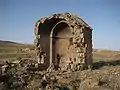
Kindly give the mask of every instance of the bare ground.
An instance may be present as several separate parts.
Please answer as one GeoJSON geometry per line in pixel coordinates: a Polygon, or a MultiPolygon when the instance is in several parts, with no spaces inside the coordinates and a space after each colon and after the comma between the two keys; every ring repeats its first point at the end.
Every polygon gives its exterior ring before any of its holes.
{"type": "Polygon", "coordinates": [[[0,90],[41,90],[42,87],[43,89],[45,84],[47,89],[48,90],[53,90],[51,89],[58,90],[120,90],[120,51],[99,50],[94,50],[93,55],[94,62],[93,65],[93,69],[92,71],[86,70],[73,72],[69,71],[54,71],[50,73],[46,71],[39,71],[38,67],[41,68],[45,68],[41,66],[34,66],[36,64],[34,47],[31,45],[12,44],[14,43],[10,44],[0,44],[0,65],[1,69],[0,80],[0,90]],[[17,62],[19,63],[10,64],[12,65],[8,68],[6,73],[2,73],[2,66],[4,66],[6,65],[6,61],[10,62],[9,63],[17,62]],[[31,65],[29,64],[33,63],[33,66],[29,66],[31,65]],[[19,65],[20,62],[22,66],[19,65]],[[45,76],[46,80],[44,78],[45,76]]]}

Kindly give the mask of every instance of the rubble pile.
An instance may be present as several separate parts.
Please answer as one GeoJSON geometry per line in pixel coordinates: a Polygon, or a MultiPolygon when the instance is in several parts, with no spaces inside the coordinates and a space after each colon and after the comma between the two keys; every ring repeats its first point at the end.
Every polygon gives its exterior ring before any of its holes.
{"type": "Polygon", "coordinates": [[[37,77],[40,77],[36,79],[39,79],[42,74],[37,72],[37,71],[41,69],[37,69],[41,67],[40,65],[36,65],[36,62],[32,60],[22,59],[24,60],[20,59],[22,60],[17,60],[11,63],[7,61],[6,60],[6,64],[5,65],[1,65],[1,67],[0,71],[1,69],[0,78],[1,85],[5,85],[5,87],[7,87],[9,89],[22,90],[26,88],[28,88],[26,87],[30,85],[28,84],[32,84],[30,82],[37,77]]]}
{"type": "Polygon", "coordinates": [[[64,71],[60,70],[54,71],[56,70],[50,71],[42,70],[42,68],[43,66],[38,64],[38,63],[33,60],[25,59],[20,59],[22,60],[17,60],[13,62],[7,62],[6,60],[6,64],[2,65],[1,64],[0,83],[0,90],[120,90],[120,66],[105,66],[100,69],[96,69],[91,71],[87,70],[79,71],[75,71],[75,72],[71,70],[71,71],[68,70],[64,71]]]}

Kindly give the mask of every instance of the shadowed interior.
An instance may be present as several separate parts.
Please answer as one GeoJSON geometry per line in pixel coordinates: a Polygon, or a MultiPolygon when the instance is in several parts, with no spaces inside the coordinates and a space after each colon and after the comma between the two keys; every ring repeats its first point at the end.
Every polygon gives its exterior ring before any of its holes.
{"type": "Polygon", "coordinates": [[[65,63],[70,56],[69,55],[70,51],[69,53],[69,48],[68,48],[70,45],[70,39],[71,35],[70,32],[70,28],[68,24],[64,22],[61,22],[57,24],[53,27],[52,32],[53,30],[52,35],[52,51],[51,49],[52,57],[52,62],[56,65],[54,66],[59,66],[60,63],[60,67],[65,67],[63,66],[67,63],[65,63]],[[60,56],[60,60],[56,57],[59,55],[60,56]]]}
{"type": "Polygon", "coordinates": [[[39,28],[39,33],[40,37],[39,42],[40,43],[43,50],[43,52],[47,53],[46,54],[47,60],[45,62],[46,69],[49,65],[50,63],[50,34],[52,29],[56,24],[57,23],[63,19],[50,19],[52,20],[47,20],[43,23],[40,23],[39,28]]]}

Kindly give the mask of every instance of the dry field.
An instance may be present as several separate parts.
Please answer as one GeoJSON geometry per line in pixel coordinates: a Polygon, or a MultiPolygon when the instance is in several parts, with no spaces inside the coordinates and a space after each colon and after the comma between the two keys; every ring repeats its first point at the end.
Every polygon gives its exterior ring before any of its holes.
{"type": "MultiPolygon", "coordinates": [[[[93,51],[93,70],[91,71],[86,70],[74,72],[62,72],[62,73],[58,71],[57,73],[57,71],[53,73],[49,73],[49,77],[51,74],[51,78],[53,75],[56,80],[55,85],[58,85],[56,90],[120,90],[120,51],[101,50],[95,49],[93,51]]],[[[14,61],[21,58],[26,60],[35,60],[35,47],[32,45],[21,44],[7,41],[0,41],[0,63],[1,65],[5,64],[5,61],[13,62],[14,61]]],[[[40,89],[41,83],[40,85],[41,78],[44,73],[45,72],[37,73],[37,74],[33,73],[27,74],[29,73],[25,74],[31,78],[26,82],[28,84],[24,85],[22,81],[21,82],[13,83],[15,81],[12,81],[12,84],[10,83],[11,84],[7,83],[11,80],[12,80],[13,76],[12,76],[7,79],[9,80],[5,82],[2,78],[4,77],[2,76],[0,76],[0,90],[42,90],[40,89]],[[22,86],[22,87],[19,86],[23,85],[22,86]]],[[[15,75],[16,73],[18,77],[16,78],[21,77],[18,75],[23,75],[24,78],[23,71],[24,73],[24,67],[20,68],[18,68],[18,72],[15,72],[15,75]]],[[[12,73],[14,70],[11,69],[12,73]]],[[[46,89],[49,90],[53,90],[51,89],[46,89]]]]}
{"type": "MultiPolygon", "coordinates": [[[[0,59],[4,59],[17,58],[19,57],[24,58],[34,58],[35,56],[35,49],[34,45],[27,44],[23,44],[7,41],[0,41],[0,59]]],[[[94,62],[103,61],[115,61],[120,59],[120,51],[116,51],[104,50],[94,49],[93,52],[93,60],[94,62]]]]}

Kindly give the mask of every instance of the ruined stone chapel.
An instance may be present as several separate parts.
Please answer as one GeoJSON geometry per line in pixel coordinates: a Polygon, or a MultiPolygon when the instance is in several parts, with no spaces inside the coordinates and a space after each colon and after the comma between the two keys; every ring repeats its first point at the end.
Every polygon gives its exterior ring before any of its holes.
{"type": "MultiPolygon", "coordinates": [[[[43,53],[42,52],[46,55],[46,57],[43,64],[44,64],[46,68],[47,68],[52,65],[58,69],[59,67],[64,69],[67,64],[71,61],[75,61],[78,65],[82,64],[83,65],[87,68],[92,66],[92,28],[80,18],[78,16],[70,14],[71,13],[62,13],[60,14],[54,14],[49,17],[46,17],[42,18],[36,22],[35,27],[35,28],[34,32],[36,37],[35,42],[36,48],[38,49],[39,53],[43,53]]],[[[40,54],[38,54],[38,57],[41,58],[40,54]]]]}

